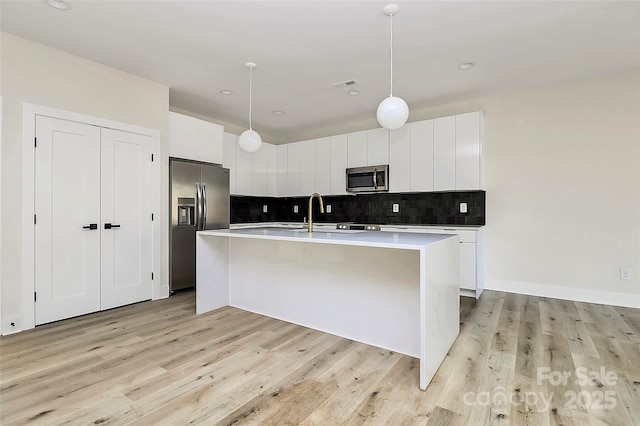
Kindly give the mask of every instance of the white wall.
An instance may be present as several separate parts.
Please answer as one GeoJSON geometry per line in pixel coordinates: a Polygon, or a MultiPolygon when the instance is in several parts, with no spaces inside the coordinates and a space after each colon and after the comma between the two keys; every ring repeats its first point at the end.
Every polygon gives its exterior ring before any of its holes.
{"type": "Polygon", "coordinates": [[[5,33],[0,33],[2,48],[0,60],[0,70],[2,77],[0,88],[4,103],[2,138],[2,184],[1,201],[2,233],[1,237],[2,267],[1,275],[2,307],[1,331],[5,333],[20,330],[21,282],[20,259],[21,245],[21,171],[22,123],[23,102],[65,110],[160,130],[162,150],[162,209],[161,216],[163,269],[161,275],[162,282],[167,283],[166,259],[167,253],[167,208],[168,181],[166,137],[167,133],[169,92],[168,87],[5,33]],[[10,327],[9,322],[17,322],[15,327],[10,327]]]}
{"type": "Polygon", "coordinates": [[[487,197],[486,258],[486,288],[640,307],[640,77],[636,72],[602,79],[585,80],[544,88],[537,88],[412,112],[411,121],[476,110],[484,111],[484,161],[487,197]],[[619,271],[621,267],[630,268],[632,281],[621,281],[619,271]]]}

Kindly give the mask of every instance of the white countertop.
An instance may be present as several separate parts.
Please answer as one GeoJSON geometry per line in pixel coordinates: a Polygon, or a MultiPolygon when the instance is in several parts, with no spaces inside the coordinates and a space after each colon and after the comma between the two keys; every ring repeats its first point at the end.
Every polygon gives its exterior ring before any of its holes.
{"type": "Polygon", "coordinates": [[[459,237],[453,234],[433,234],[402,232],[381,232],[355,231],[328,229],[314,229],[314,233],[308,233],[306,229],[275,227],[258,227],[254,228],[230,229],[199,231],[198,235],[206,235],[227,237],[261,239],[341,245],[348,245],[416,250],[446,238],[459,237]]]}
{"type": "MultiPolygon", "coordinates": [[[[464,230],[475,231],[484,227],[484,225],[425,225],[403,224],[390,224],[388,225],[380,225],[381,229],[414,229],[418,230],[422,229],[447,230],[449,229],[459,231],[464,230]]],[[[230,225],[231,229],[270,227],[301,227],[306,225],[300,222],[257,222],[255,223],[234,223],[230,225]]],[[[338,223],[322,222],[314,222],[314,227],[323,228],[335,228],[338,223]]]]}

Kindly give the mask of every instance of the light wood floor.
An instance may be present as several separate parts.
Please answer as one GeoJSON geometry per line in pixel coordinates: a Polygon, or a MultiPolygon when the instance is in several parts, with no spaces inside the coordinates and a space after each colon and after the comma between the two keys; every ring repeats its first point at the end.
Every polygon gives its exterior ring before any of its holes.
{"type": "Polygon", "coordinates": [[[158,301],[147,302],[51,324],[0,339],[0,425],[32,423],[50,425],[73,424],[100,424],[183,425],[187,424],[334,425],[350,424],[435,425],[640,425],[640,310],[629,309],[486,291],[478,302],[462,297],[461,330],[457,340],[426,392],[418,390],[418,363],[416,359],[229,307],[196,317],[193,292],[158,301]]]}

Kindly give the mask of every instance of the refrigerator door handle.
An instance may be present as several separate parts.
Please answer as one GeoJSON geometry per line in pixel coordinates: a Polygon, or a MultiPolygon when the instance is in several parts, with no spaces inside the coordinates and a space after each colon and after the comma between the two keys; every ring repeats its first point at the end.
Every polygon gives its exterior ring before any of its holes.
{"type": "Polygon", "coordinates": [[[207,199],[206,186],[203,184],[201,184],[202,192],[202,207],[203,211],[202,224],[202,228],[200,229],[204,230],[206,229],[207,213],[207,199]]]}
{"type": "Polygon", "coordinates": [[[196,231],[201,230],[201,225],[200,225],[203,212],[202,211],[202,200],[200,184],[196,183],[196,207],[197,211],[196,224],[196,231]]]}

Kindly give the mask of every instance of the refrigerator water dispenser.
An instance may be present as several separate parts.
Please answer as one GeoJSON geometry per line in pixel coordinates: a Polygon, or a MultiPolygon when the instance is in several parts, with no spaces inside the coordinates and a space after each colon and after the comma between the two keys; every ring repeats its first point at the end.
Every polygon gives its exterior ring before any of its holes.
{"type": "Polygon", "coordinates": [[[178,198],[178,226],[194,226],[194,216],[195,200],[192,198],[178,198]]]}

